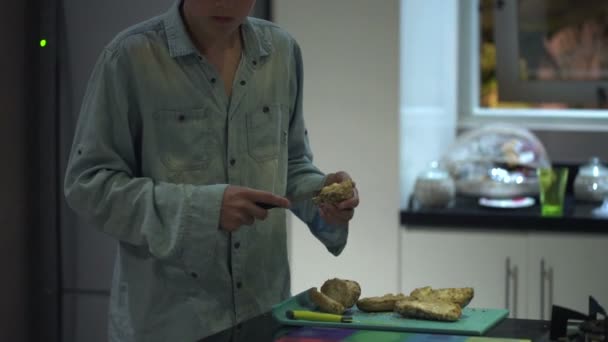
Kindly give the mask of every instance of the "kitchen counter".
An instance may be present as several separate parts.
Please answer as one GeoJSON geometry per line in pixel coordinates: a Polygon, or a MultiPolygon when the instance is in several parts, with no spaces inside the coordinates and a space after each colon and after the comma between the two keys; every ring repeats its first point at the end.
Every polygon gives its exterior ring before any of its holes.
{"type": "Polygon", "coordinates": [[[535,205],[526,208],[510,209],[501,209],[484,207],[478,204],[478,198],[458,195],[450,207],[446,208],[422,208],[416,205],[415,201],[411,200],[407,208],[402,209],[400,213],[400,221],[402,225],[415,225],[429,227],[438,227],[471,228],[521,230],[554,231],[585,233],[608,233],[608,218],[595,216],[592,211],[602,204],[596,203],[576,201],[573,192],[573,185],[578,169],[578,164],[556,163],[555,166],[569,168],[569,176],[567,181],[564,213],[562,217],[549,218],[540,216],[539,198],[535,198],[535,205]]]}
{"type": "MultiPolygon", "coordinates": [[[[225,341],[248,342],[290,342],[315,341],[319,342],[326,341],[336,342],[341,341],[347,341],[348,336],[355,332],[361,332],[361,330],[347,329],[296,327],[288,327],[279,325],[270,314],[266,313],[215,335],[203,339],[198,342],[221,342],[225,341]]],[[[523,339],[530,340],[534,342],[543,342],[548,341],[549,322],[537,320],[505,319],[484,336],[489,337],[523,339]]],[[[366,337],[369,337],[369,341],[380,342],[387,340],[394,341],[405,341],[405,333],[391,332],[381,332],[365,331],[366,337]]],[[[362,341],[361,336],[357,336],[356,341],[362,341]]]]}
{"type": "Polygon", "coordinates": [[[421,208],[410,202],[408,208],[402,210],[400,214],[401,225],[446,226],[458,227],[503,228],[508,229],[558,231],[589,233],[608,233],[608,219],[593,215],[593,210],[602,204],[579,202],[575,201],[573,195],[567,194],[565,202],[564,216],[560,217],[544,217],[540,215],[540,207],[536,198],[536,205],[527,208],[509,209],[490,208],[479,206],[477,198],[461,196],[457,196],[452,206],[445,208],[421,208]]]}

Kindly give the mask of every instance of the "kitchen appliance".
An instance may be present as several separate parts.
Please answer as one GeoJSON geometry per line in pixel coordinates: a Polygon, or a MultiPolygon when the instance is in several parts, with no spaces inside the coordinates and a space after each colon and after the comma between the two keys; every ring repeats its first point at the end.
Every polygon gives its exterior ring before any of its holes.
{"type": "Polygon", "coordinates": [[[603,342],[608,341],[608,320],[605,309],[590,295],[588,313],[584,314],[567,308],[556,305],[552,305],[552,312],[550,332],[550,339],[554,341],[591,342],[603,342]]]}

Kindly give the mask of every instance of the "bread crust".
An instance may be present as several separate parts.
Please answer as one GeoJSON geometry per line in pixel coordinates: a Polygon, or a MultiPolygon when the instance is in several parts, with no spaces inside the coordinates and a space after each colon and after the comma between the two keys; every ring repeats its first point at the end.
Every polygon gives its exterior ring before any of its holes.
{"type": "Polygon", "coordinates": [[[361,292],[361,288],[359,284],[355,281],[335,278],[325,281],[321,288],[322,293],[343,305],[346,308],[350,308],[356,303],[360,296],[361,292]]]}
{"type": "Polygon", "coordinates": [[[410,294],[411,297],[421,300],[439,300],[446,301],[458,304],[462,308],[466,307],[474,297],[474,289],[470,287],[458,288],[449,288],[433,289],[429,286],[425,287],[419,288],[413,290],[410,294]]]}
{"type": "Polygon", "coordinates": [[[390,312],[394,311],[395,305],[397,301],[402,300],[410,298],[406,295],[399,293],[401,294],[386,294],[382,296],[370,297],[362,298],[357,301],[357,306],[361,311],[370,312],[390,312]]]}
{"type": "Polygon", "coordinates": [[[313,201],[316,205],[325,204],[336,204],[353,197],[354,195],[354,183],[348,179],[342,182],[330,184],[322,188],[317,196],[313,197],[313,201]]]}
{"type": "Polygon", "coordinates": [[[310,298],[313,303],[317,306],[320,311],[328,313],[337,314],[342,314],[345,312],[345,308],[343,305],[322,293],[318,291],[316,287],[314,287],[310,289],[309,288],[308,293],[310,298]]]}
{"type": "Polygon", "coordinates": [[[424,300],[408,299],[397,301],[395,305],[395,311],[404,317],[408,318],[425,319],[441,321],[456,321],[460,319],[462,313],[461,308],[458,304],[450,302],[438,300],[424,300]]]}

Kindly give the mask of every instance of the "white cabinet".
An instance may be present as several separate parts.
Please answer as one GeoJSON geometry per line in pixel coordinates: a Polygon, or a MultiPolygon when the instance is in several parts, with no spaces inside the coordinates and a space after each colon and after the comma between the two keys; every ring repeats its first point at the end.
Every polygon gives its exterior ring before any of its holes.
{"type": "Polygon", "coordinates": [[[601,304],[608,307],[608,234],[525,232],[520,230],[472,229],[454,227],[440,228],[421,226],[408,226],[402,234],[401,249],[401,291],[407,293],[413,288],[422,286],[445,287],[471,286],[475,288],[475,297],[471,305],[475,307],[508,308],[511,313],[510,317],[537,319],[550,319],[551,304],[557,304],[586,313],[589,295],[593,295],[601,304]]]}
{"type": "Polygon", "coordinates": [[[516,232],[492,232],[451,228],[446,229],[423,227],[410,227],[402,235],[401,249],[402,253],[401,282],[401,292],[408,293],[414,288],[423,286],[444,287],[460,287],[469,286],[475,288],[475,296],[471,305],[475,307],[496,308],[509,308],[512,317],[527,317],[526,296],[527,280],[526,233],[516,232]]]}
{"type": "Polygon", "coordinates": [[[564,233],[544,233],[531,233],[529,237],[529,267],[528,288],[529,304],[528,309],[531,317],[550,319],[551,304],[564,306],[585,313],[588,309],[588,295],[593,295],[604,307],[608,307],[608,234],[564,233]]]}

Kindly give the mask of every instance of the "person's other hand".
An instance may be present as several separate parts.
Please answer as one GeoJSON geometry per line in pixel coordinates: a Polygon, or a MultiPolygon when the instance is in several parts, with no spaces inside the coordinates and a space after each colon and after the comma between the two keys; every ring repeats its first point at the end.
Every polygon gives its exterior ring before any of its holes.
{"type": "MultiPolygon", "coordinates": [[[[601,76],[601,50],[603,35],[603,26],[595,20],[589,19],[580,26],[569,25],[554,33],[550,38],[544,38],[544,47],[551,60],[557,69],[552,76],[554,79],[558,77],[569,80],[580,80],[599,79],[601,76]]],[[[547,80],[547,72],[543,70],[544,74],[542,76],[547,80]]]]}
{"type": "Polygon", "coordinates": [[[237,231],[242,225],[250,225],[254,223],[256,219],[261,220],[265,220],[268,214],[268,210],[260,207],[255,203],[262,203],[271,204],[283,208],[289,208],[290,202],[285,198],[266,191],[262,191],[244,187],[229,185],[224,192],[220,216],[220,229],[230,232],[237,231]]]}
{"type": "MultiPolygon", "coordinates": [[[[334,205],[328,204],[324,204],[319,207],[321,219],[330,224],[341,225],[346,225],[354,217],[354,210],[359,204],[359,197],[355,182],[353,180],[353,197],[344,201],[334,205]]],[[[341,171],[327,175],[326,179],[325,186],[335,183],[340,183],[346,180],[352,180],[348,173],[342,171],[341,171]]]]}

